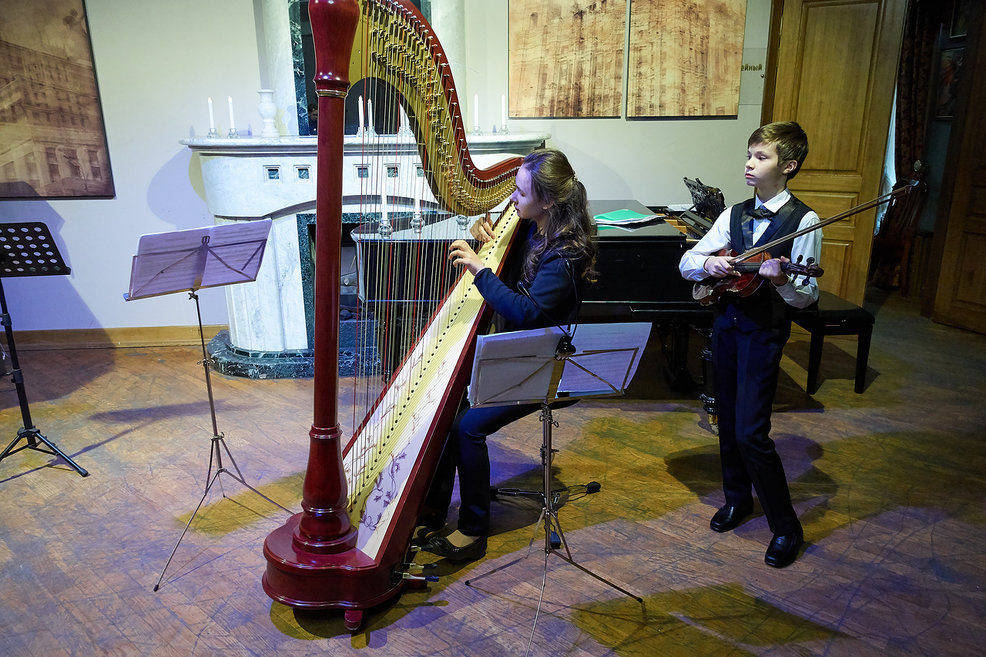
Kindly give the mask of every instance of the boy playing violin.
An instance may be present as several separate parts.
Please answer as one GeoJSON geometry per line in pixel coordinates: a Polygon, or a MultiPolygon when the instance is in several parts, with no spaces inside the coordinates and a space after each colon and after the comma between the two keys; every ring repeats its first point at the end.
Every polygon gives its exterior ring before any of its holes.
{"type": "MultiPolygon", "coordinates": [[[[753,511],[753,491],[759,501],[773,536],[764,557],[769,566],[784,568],[796,559],[803,540],[802,528],[792,504],[783,466],[769,435],[771,410],[776,388],[782,351],[790,333],[792,308],[804,308],[818,300],[818,290],[814,279],[805,280],[782,271],[783,264],[799,258],[818,260],[822,236],[819,229],[771,248],[771,257],[760,264],[758,274],[764,281],[749,297],[725,292],[714,304],[713,359],[725,504],[713,516],[709,525],[717,533],[733,530],[753,511]]],[[[735,255],[819,223],[818,215],[788,191],[787,182],[797,174],[808,152],[807,135],[796,122],[775,122],[759,127],[749,138],[745,174],[746,184],[755,188],[755,197],[723,211],[707,234],[681,258],[679,268],[683,277],[693,281],[740,276],[733,266],[735,255]]]]}

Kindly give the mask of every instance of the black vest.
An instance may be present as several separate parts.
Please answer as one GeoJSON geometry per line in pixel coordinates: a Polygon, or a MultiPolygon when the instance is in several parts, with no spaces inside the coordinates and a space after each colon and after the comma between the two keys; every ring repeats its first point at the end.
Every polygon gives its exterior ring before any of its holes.
{"type": "MultiPolygon", "coordinates": [[[[763,281],[758,290],[747,298],[730,293],[722,294],[716,305],[717,313],[732,316],[736,326],[745,330],[783,327],[789,323],[792,307],[783,300],[769,281],[763,281]]],[[[761,245],[795,232],[804,216],[812,209],[792,195],[788,202],[772,217],[770,225],[753,246],[761,245]]],[[[755,204],[752,198],[732,206],[730,217],[730,248],[737,253],[745,252],[742,224],[752,218],[750,214],[755,204]]],[[[791,257],[793,240],[788,240],[772,248],[769,252],[772,257],[791,257]]]]}
{"type": "MultiPolygon", "coordinates": [[[[771,220],[770,225],[754,246],[767,243],[773,240],[795,232],[804,216],[811,210],[808,206],[792,195],[786,204],[781,207],[771,220]]],[[[754,206],[754,198],[732,206],[730,218],[730,235],[731,241],[730,248],[738,253],[744,252],[742,223],[752,219],[750,213],[754,206]]],[[[786,257],[790,258],[793,241],[789,240],[770,250],[770,254],[774,257],[786,257]]]]}

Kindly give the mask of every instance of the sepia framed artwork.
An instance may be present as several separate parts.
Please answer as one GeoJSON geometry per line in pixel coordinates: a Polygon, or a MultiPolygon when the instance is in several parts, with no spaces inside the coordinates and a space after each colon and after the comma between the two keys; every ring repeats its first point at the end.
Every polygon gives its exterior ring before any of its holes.
{"type": "Polygon", "coordinates": [[[623,96],[624,27],[627,0],[510,0],[508,7],[508,52],[509,118],[614,118],[620,116],[623,96]]]}
{"type": "Polygon", "coordinates": [[[738,115],[744,38],[747,4],[746,0],[704,0],[700,2],[682,2],[678,0],[630,0],[627,108],[627,118],[732,117],[738,115]]]}
{"type": "Polygon", "coordinates": [[[0,167],[0,199],[56,198],[110,198],[115,194],[85,9],[83,0],[50,0],[42,3],[28,0],[0,0],[0,167]]]}

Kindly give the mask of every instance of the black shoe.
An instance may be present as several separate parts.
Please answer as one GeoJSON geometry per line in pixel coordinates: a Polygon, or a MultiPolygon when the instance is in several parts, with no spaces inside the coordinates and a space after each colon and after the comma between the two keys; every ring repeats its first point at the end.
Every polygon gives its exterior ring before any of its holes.
{"type": "Polygon", "coordinates": [[[710,522],[711,529],[719,533],[727,532],[735,528],[748,516],[752,513],[753,509],[752,501],[746,504],[736,505],[726,504],[715,513],[710,522]]]}
{"type": "Polygon", "coordinates": [[[800,530],[792,534],[775,535],[769,545],[764,558],[766,564],[776,568],[782,568],[787,566],[794,562],[798,555],[800,547],[803,545],[803,534],[800,530]]]}
{"type": "Polygon", "coordinates": [[[434,523],[426,521],[419,520],[419,524],[413,530],[410,542],[411,546],[422,548],[433,538],[443,530],[446,526],[444,522],[438,522],[434,523]]]}
{"type": "Polygon", "coordinates": [[[452,544],[446,537],[435,536],[421,549],[447,559],[452,562],[461,562],[477,560],[485,556],[487,548],[487,537],[483,536],[477,537],[475,541],[464,547],[458,547],[452,544]]]}

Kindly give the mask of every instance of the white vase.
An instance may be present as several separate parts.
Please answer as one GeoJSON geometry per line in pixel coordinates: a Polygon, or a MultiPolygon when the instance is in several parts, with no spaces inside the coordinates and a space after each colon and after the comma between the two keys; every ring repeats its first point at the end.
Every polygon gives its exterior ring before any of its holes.
{"type": "Polygon", "coordinates": [[[279,134],[275,126],[276,106],[273,99],[274,91],[266,89],[258,90],[259,99],[258,112],[263,121],[261,137],[268,138],[278,137],[279,134]]]}

